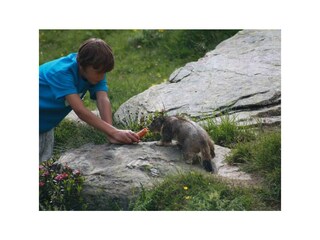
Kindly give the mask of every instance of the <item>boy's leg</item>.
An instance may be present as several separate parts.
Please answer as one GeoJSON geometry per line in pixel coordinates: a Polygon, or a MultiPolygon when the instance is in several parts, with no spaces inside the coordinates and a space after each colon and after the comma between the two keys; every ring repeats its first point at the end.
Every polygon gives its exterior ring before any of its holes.
{"type": "Polygon", "coordinates": [[[39,136],[39,162],[42,162],[47,160],[51,158],[52,157],[54,140],[54,131],[53,129],[49,131],[44,133],[40,133],[39,136]]]}

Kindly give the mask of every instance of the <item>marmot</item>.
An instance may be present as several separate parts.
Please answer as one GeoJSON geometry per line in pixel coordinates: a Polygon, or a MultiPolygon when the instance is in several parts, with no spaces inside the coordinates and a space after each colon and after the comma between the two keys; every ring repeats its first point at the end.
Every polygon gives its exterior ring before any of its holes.
{"type": "Polygon", "coordinates": [[[161,116],[154,119],[149,127],[150,131],[155,132],[159,132],[161,136],[161,140],[156,145],[171,145],[173,139],[177,140],[178,144],[181,145],[184,159],[187,163],[191,164],[196,158],[198,153],[201,153],[200,161],[205,170],[209,172],[217,173],[216,165],[211,159],[215,157],[214,148],[214,143],[209,136],[205,130],[200,126],[194,122],[188,119],[176,116],[161,116]]]}

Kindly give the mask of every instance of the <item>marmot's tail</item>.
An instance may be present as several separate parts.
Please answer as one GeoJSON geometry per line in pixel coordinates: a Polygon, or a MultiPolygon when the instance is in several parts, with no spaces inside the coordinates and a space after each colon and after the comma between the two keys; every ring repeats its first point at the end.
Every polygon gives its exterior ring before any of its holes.
{"type": "Polygon", "coordinates": [[[214,172],[213,166],[212,165],[211,160],[203,160],[202,164],[203,164],[204,169],[209,172],[214,172]]]}
{"type": "Polygon", "coordinates": [[[211,149],[211,144],[207,144],[207,146],[202,149],[201,148],[202,161],[202,165],[206,171],[216,173],[217,171],[216,167],[214,162],[211,161],[211,154],[212,156],[211,149]]]}
{"type": "Polygon", "coordinates": [[[209,141],[210,152],[211,158],[214,158],[215,157],[214,142],[213,141],[209,141]]]}

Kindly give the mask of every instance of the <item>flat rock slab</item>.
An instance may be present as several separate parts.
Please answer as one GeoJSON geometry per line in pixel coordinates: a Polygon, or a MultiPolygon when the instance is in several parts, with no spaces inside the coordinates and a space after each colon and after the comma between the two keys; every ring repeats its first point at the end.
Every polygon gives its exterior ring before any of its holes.
{"type": "MultiPolygon", "coordinates": [[[[90,208],[94,210],[106,210],[112,208],[111,204],[115,199],[122,208],[127,209],[129,203],[141,190],[141,186],[147,189],[152,187],[156,183],[161,182],[167,175],[194,171],[198,171],[210,175],[199,164],[193,165],[186,164],[183,160],[181,150],[176,146],[165,147],[156,145],[156,142],[140,142],[139,144],[129,145],[119,145],[109,144],[99,145],[87,144],[77,149],[70,150],[62,155],[58,162],[62,164],[78,170],[85,176],[84,195],[90,203],[90,208]]],[[[231,179],[244,180],[250,180],[251,176],[241,171],[236,167],[227,166],[224,161],[226,157],[229,153],[230,149],[215,145],[215,149],[216,156],[214,159],[218,168],[218,175],[231,179]]]]}

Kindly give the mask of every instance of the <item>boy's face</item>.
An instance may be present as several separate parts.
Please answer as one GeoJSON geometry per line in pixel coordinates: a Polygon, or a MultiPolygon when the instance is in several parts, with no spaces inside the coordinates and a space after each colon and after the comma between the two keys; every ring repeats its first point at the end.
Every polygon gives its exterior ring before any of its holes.
{"type": "Polygon", "coordinates": [[[94,85],[98,83],[105,78],[105,73],[103,72],[101,72],[95,69],[91,66],[86,67],[85,69],[80,66],[80,73],[82,76],[83,77],[88,80],[88,82],[94,85]]]}

